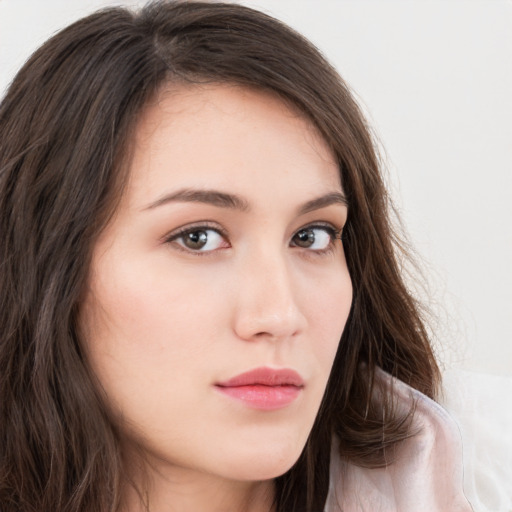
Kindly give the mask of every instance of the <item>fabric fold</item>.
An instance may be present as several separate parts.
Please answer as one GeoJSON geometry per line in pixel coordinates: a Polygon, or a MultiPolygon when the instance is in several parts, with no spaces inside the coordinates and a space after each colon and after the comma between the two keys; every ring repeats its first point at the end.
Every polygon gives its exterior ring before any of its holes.
{"type": "Polygon", "coordinates": [[[371,469],[358,467],[340,457],[337,442],[333,443],[331,460],[329,493],[324,512],[471,512],[472,509],[463,492],[463,476],[461,436],[456,423],[441,406],[418,391],[378,369],[376,377],[387,389],[391,387],[396,398],[398,412],[407,412],[415,405],[411,428],[416,434],[396,445],[394,462],[385,468],[371,469]]]}

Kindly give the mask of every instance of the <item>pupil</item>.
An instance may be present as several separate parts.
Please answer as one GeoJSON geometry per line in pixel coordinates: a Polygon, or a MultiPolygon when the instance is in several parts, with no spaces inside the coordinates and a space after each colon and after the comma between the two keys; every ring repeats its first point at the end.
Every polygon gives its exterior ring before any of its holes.
{"type": "Polygon", "coordinates": [[[313,230],[301,230],[301,231],[297,233],[297,245],[301,246],[302,247],[307,247],[311,246],[314,242],[315,240],[315,236],[313,230]]]}
{"type": "Polygon", "coordinates": [[[199,249],[205,246],[207,242],[207,233],[204,231],[195,231],[187,234],[185,240],[185,245],[190,248],[195,249],[199,249]]]}

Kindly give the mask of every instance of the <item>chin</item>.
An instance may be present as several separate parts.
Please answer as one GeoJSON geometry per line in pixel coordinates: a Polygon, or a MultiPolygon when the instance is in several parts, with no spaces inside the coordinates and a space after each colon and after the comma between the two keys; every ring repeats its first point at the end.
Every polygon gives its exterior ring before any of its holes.
{"type": "Polygon", "coordinates": [[[255,450],[251,454],[246,451],[229,464],[229,471],[231,478],[244,481],[262,481],[277,478],[285,473],[296,463],[302,452],[304,445],[298,446],[282,446],[276,447],[270,445],[261,449],[261,446],[254,446],[255,450]]]}

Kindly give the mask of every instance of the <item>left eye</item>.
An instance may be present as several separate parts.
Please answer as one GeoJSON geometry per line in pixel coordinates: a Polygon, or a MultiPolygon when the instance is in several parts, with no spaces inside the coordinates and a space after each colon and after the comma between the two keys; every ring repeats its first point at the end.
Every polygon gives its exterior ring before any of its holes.
{"type": "Polygon", "coordinates": [[[310,227],[303,228],[296,232],[292,239],[293,246],[310,249],[319,251],[327,249],[336,237],[336,232],[334,228],[325,226],[308,226],[310,227]]]}

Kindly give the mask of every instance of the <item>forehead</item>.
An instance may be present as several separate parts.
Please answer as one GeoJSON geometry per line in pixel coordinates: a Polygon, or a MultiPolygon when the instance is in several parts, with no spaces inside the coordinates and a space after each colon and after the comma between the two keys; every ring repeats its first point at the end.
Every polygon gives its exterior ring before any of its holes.
{"type": "Polygon", "coordinates": [[[292,180],[299,181],[304,189],[320,183],[326,189],[342,189],[336,159],[317,129],[305,115],[273,93],[232,85],[211,85],[173,86],[162,89],[143,111],[135,131],[129,184],[133,195],[144,195],[155,193],[158,188],[164,186],[186,187],[190,186],[230,188],[265,180],[274,189],[292,180]]]}

